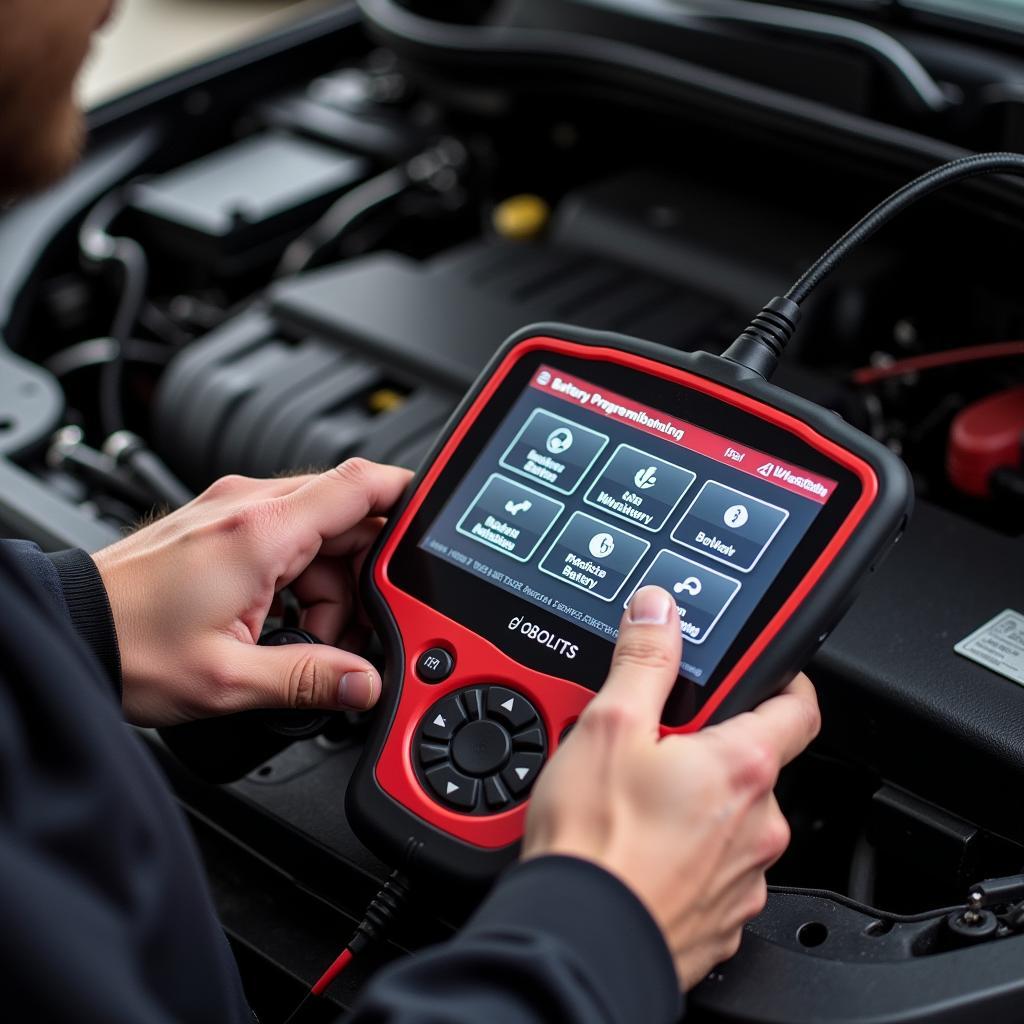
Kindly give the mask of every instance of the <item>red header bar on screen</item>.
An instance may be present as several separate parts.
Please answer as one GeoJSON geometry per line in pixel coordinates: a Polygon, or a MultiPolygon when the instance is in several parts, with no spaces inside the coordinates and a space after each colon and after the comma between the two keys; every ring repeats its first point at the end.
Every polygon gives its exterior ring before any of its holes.
{"type": "Polygon", "coordinates": [[[540,367],[531,381],[531,386],[580,407],[677,444],[682,447],[814,501],[824,505],[837,487],[836,481],[813,474],[802,468],[669,415],[545,365],[540,367]]]}

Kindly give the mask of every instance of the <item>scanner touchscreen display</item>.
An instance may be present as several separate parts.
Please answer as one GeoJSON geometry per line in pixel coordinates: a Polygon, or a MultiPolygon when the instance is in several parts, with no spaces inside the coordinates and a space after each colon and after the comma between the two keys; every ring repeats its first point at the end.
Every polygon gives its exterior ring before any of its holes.
{"type": "MultiPolygon", "coordinates": [[[[532,631],[531,608],[541,609],[613,643],[622,611],[637,587],[656,583],[675,595],[684,647],[680,676],[703,686],[839,485],[836,481],[547,364],[541,364],[490,435],[420,539],[419,548],[522,599],[520,630],[532,631]]],[[[568,659],[575,657],[574,643],[540,627],[536,636],[568,659]]]]}

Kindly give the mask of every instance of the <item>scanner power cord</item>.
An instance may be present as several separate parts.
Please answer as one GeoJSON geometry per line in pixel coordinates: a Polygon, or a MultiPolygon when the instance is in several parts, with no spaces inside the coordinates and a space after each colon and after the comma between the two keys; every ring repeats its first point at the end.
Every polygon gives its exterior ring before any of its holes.
{"type": "Polygon", "coordinates": [[[352,938],[341,952],[311,987],[302,1000],[288,1016],[283,1024],[297,1024],[309,1006],[324,995],[330,987],[349,966],[354,958],[387,933],[409,898],[411,886],[408,880],[402,873],[395,871],[369,904],[352,938]]]}
{"type": "Polygon", "coordinates": [[[814,290],[846,256],[912,204],[948,186],[970,178],[996,174],[1005,174],[1024,177],[1024,154],[994,152],[968,156],[939,166],[911,181],[886,198],[852,227],[815,261],[784,295],[773,298],[759,313],[722,355],[728,359],[753,371],[766,380],[772,375],[799,322],[802,304],[814,290]]]}

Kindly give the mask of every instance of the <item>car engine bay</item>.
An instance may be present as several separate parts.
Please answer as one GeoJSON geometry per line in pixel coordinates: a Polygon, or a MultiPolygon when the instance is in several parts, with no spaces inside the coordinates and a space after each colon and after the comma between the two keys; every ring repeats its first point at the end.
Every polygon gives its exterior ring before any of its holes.
{"type": "MultiPolygon", "coordinates": [[[[185,501],[224,474],[271,476],[327,467],[354,456],[415,468],[464,392],[505,337],[531,321],[559,321],[641,337],[678,349],[721,351],[757,310],[874,203],[920,170],[979,148],[1022,148],[1020,93],[1024,61],[997,40],[966,40],[939,24],[894,26],[900,60],[870,37],[796,33],[791,26],[737,20],[700,18],[666,1],[565,0],[435,5],[371,0],[333,6],[270,37],[106,105],[91,115],[89,150],[68,181],[0,215],[0,530],[51,549],[104,546],[141,519],[185,501]]],[[[839,415],[901,455],[913,474],[918,505],[905,536],[807,667],[819,689],[825,726],[817,743],[782,778],[778,795],[794,830],[791,848],[770,874],[773,893],[738,954],[692,993],[689,1020],[804,1022],[1020,1020],[1024,1003],[1024,887],[968,906],[976,884],[1024,872],[1024,689],[961,643],[1006,610],[1016,610],[1019,666],[1024,596],[1024,318],[1017,266],[1024,243],[1024,186],[1003,178],[966,184],[920,205],[862,248],[814,297],[775,382],[839,415]]],[[[262,1020],[278,1020],[334,953],[389,870],[359,843],[343,815],[343,794],[366,728],[359,715],[280,720],[249,716],[146,733],[196,830],[219,910],[262,1020]]],[[[473,892],[420,894],[392,936],[341,978],[322,1019],[348,1005],[376,966],[448,935],[473,905],[473,892]]]]}

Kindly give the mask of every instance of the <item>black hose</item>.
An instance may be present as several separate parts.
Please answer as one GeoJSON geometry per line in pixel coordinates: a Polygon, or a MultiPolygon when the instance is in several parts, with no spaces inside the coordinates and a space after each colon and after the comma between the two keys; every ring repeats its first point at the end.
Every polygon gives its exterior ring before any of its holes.
{"type": "Polygon", "coordinates": [[[150,450],[142,438],[126,430],[120,430],[110,435],[104,445],[103,452],[114,459],[117,464],[125,466],[139,483],[146,487],[156,500],[169,506],[173,510],[186,504],[196,496],[171,471],[155,453],[150,450]]]}
{"type": "Polygon", "coordinates": [[[898,924],[918,923],[940,918],[966,908],[966,903],[936,909],[909,915],[883,911],[865,904],[855,899],[830,890],[789,886],[768,885],[768,890],[770,894],[802,896],[830,901],[870,917],[898,924]]]}
{"type": "Polygon", "coordinates": [[[124,428],[123,375],[126,349],[130,343],[141,311],[145,302],[149,275],[148,261],[142,246],[133,239],[111,236],[109,227],[127,204],[125,192],[120,190],[111,193],[99,201],[86,216],[79,233],[79,244],[84,264],[99,268],[115,265],[120,271],[120,296],[112,323],[110,337],[116,346],[113,357],[102,368],[100,382],[100,414],[102,429],[108,435],[124,428]]]}
{"type": "Polygon", "coordinates": [[[360,184],[337,200],[317,222],[287,247],[275,272],[275,277],[285,277],[297,274],[311,267],[326,247],[336,242],[367,214],[384,204],[402,195],[412,183],[404,166],[391,168],[360,184]]]}
{"type": "MultiPolygon", "coordinates": [[[[108,336],[80,342],[60,350],[43,362],[43,366],[56,377],[62,378],[86,369],[105,366],[118,357],[119,346],[108,336]]],[[[147,364],[153,366],[165,366],[175,353],[164,344],[133,339],[123,352],[123,358],[126,362],[147,364]]]]}

